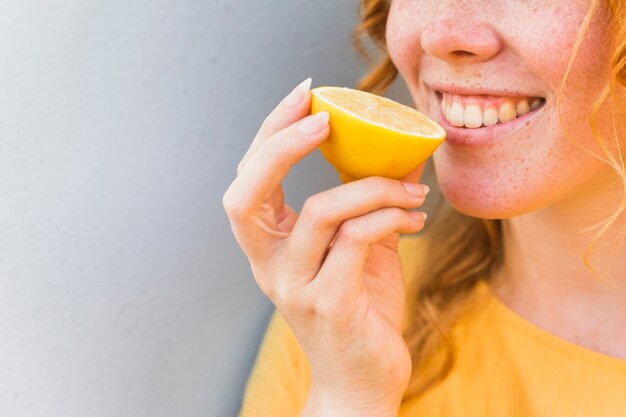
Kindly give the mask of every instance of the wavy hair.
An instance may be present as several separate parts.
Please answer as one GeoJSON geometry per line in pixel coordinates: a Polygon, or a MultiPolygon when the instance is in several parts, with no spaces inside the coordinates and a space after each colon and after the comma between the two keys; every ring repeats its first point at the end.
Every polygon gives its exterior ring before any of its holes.
{"type": "MultiPolygon", "coordinates": [[[[499,219],[483,219],[465,215],[456,210],[441,197],[434,211],[429,229],[425,231],[427,256],[414,272],[420,279],[411,279],[407,292],[407,325],[404,336],[412,356],[414,375],[403,399],[420,396],[446,378],[452,368],[456,355],[450,335],[451,327],[470,303],[472,290],[481,278],[491,281],[495,268],[501,267],[503,260],[503,221],[499,219]]],[[[624,104],[624,89],[626,85],[626,1],[618,0],[592,0],[576,40],[557,98],[557,113],[561,116],[559,104],[563,89],[571,68],[594,14],[604,1],[611,15],[610,34],[615,43],[610,64],[610,78],[594,102],[590,116],[591,130],[605,157],[589,152],[611,166],[622,186],[622,199],[614,213],[603,221],[584,230],[599,229],[586,248],[581,259],[592,273],[614,289],[623,289],[595,269],[589,261],[591,248],[626,209],[626,173],[620,148],[614,108],[624,104]],[[611,106],[614,148],[601,137],[598,128],[599,109],[608,102],[611,106]]],[[[382,95],[397,77],[398,72],[387,51],[385,33],[391,0],[360,0],[357,12],[360,21],[352,33],[353,44],[361,56],[372,68],[357,84],[356,88],[382,95]],[[376,56],[372,56],[364,42],[364,37],[373,41],[376,56]]],[[[620,244],[626,232],[622,231],[620,244]]]]}

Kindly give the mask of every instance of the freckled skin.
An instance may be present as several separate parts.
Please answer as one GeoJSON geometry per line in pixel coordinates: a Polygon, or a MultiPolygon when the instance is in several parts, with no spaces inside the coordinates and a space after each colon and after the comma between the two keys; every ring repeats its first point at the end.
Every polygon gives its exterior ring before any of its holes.
{"type": "MultiPolygon", "coordinates": [[[[498,292],[500,297],[528,319],[566,339],[580,341],[593,332],[597,344],[589,347],[626,359],[626,304],[622,295],[615,295],[591,275],[579,258],[593,234],[569,246],[571,238],[582,228],[604,219],[615,211],[621,199],[612,168],[577,145],[574,141],[598,155],[606,156],[593,137],[589,122],[590,107],[609,77],[609,66],[613,42],[605,35],[610,15],[602,1],[582,43],[564,89],[561,104],[562,125],[557,112],[556,101],[574,44],[589,4],[587,0],[524,1],[516,0],[392,0],[386,34],[389,54],[412,95],[417,108],[435,120],[439,119],[439,107],[430,83],[452,84],[469,88],[483,86],[503,91],[513,87],[530,96],[545,97],[545,106],[525,126],[485,147],[452,145],[444,141],[432,156],[441,193],[454,208],[470,216],[505,219],[505,265],[500,273],[507,279],[498,292]]],[[[626,288],[626,253],[622,248],[621,255],[599,253],[596,265],[626,288]]],[[[599,132],[607,142],[615,144],[608,115],[608,106],[604,106],[599,121],[599,132]]],[[[604,242],[612,242],[626,226],[624,222],[606,235],[604,242]]],[[[618,124],[619,141],[626,160],[626,131],[618,124]]],[[[626,116],[621,109],[617,120],[626,120],[626,116]]]]}
{"type": "Polygon", "coordinates": [[[601,34],[605,26],[606,12],[598,15],[576,61],[577,70],[570,74],[562,106],[565,130],[558,125],[556,98],[576,35],[586,11],[587,3],[578,1],[543,2],[495,1],[436,1],[394,0],[388,22],[387,36],[390,55],[406,82],[418,108],[436,120],[439,112],[434,93],[427,86],[429,82],[447,82],[468,87],[482,85],[503,90],[513,85],[532,96],[541,96],[547,100],[542,117],[512,135],[497,142],[490,150],[444,144],[432,155],[441,191],[455,208],[469,215],[487,218],[508,218],[559,202],[594,181],[594,176],[608,174],[609,168],[577,147],[565,134],[570,134],[584,140],[584,145],[599,151],[584,115],[589,113],[591,103],[606,79],[609,59],[607,41],[601,34]],[[463,56],[458,51],[467,51],[463,56]]]}

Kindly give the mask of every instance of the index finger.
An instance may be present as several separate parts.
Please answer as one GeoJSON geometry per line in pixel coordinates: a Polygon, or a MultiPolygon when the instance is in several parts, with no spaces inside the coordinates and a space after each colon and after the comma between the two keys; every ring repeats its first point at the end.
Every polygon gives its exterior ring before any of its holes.
{"type": "Polygon", "coordinates": [[[257,152],[253,154],[248,164],[235,179],[231,185],[231,192],[239,196],[238,200],[243,213],[250,213],[267,201],[288,173],[290,168],[319,146],[328,136],[330,131],[329,118],[329,113],[325,111],[320,111],[284,129],[266,140],[257,152]]]}

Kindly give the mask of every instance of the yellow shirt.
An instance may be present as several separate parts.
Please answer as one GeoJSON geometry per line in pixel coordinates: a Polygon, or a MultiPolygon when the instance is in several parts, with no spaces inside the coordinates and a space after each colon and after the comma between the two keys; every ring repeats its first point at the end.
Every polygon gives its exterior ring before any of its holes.
{"type": "MultiPolygon", "coordinates": [[[[398,417],[626,417],[626,360],[599,353],[564,340],[527,321],[502,303],[495,297],[486,283],[482,282],[477,289],[484,297],[479,299],[484,306],[467,314],[453,327],[453,337],[460,347],[456,364],[447,379],[421,397],[402,402],[398,417]]],[[[271,318],[246,387],[239,417],[299,417],[306,399],[310,382],[310,372],[307,359],[292,332],[280,314],[275,310],[271,318]]],[[[406,276],[419,253],[419,236],[402,236],[399,250],[406,276]]]]}

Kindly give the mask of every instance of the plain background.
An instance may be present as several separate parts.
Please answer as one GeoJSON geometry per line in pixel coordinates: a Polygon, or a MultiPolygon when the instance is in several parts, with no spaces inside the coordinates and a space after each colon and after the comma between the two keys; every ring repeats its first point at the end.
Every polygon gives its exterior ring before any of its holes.
{"type": "MultiPolygon", "coordinates": [[[[10,0],[2,2],[0,25],[0,416],[85,417],[89,416],[212,417],[234,416],[272,306],[255,284],[246,258],[235,242],[220,201],[262,120],[295,85],[311,75],[314,85],[353,86],[366,70],[351,46],[350,34],[356,22],[356,0],[329,1],[293,0],[10,0]]],[[[284,183],[288,203],[298,210],[307,196],[340,184],[335,173],[317,151],[296,166],[284,183]]],[[[404,85],[397,82],[387,96],[409,104],[404,85]]]]}

